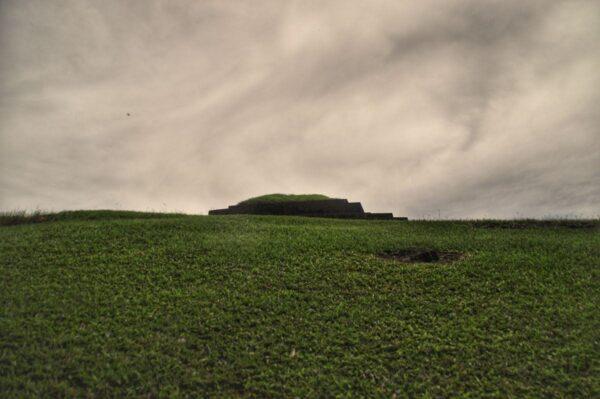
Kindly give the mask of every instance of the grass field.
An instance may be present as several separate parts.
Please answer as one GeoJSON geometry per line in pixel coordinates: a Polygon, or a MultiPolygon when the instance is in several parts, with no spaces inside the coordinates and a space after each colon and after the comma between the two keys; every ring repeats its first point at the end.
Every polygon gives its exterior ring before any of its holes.
{"type": "Polygon", "coordinates": [[[505,226],[493,223],[368,221],[286,217],[153,215],[84,212],[48,222],[0,227],[0,397],[125,397],[296,397],[368,396],[383,397],[425,396],[430,397],[600,397],[600,237],[597,221],[587,226],[505,226]],[[459,252],[465,255],[455,263],[401,263],[378,254],[414,247],[459,252]]]}

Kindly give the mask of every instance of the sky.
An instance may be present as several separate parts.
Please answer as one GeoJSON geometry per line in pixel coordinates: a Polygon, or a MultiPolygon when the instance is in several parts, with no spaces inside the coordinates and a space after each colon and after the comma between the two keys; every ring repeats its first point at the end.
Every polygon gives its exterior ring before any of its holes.
{"type": "Polygon", "coordinates": [[[367,211],[425,218],[600,217],[600,0],[465,0],[273,1],[39,0],[0,0],[0,210],[124,209],[202,213],[266,193],[319,193],[361,202],[367,211]]]}

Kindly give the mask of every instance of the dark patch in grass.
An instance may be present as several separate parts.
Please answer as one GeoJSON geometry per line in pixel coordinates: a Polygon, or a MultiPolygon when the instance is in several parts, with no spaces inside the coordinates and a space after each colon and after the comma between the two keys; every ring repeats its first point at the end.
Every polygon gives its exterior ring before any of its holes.
{"type": "Polygon", "coordinates": [[[520,220],[479,220],[470,222],[471,226],[477,228],[490,228],[513,229],[542,228],[562,228],[583,229],[600,228],[600,219],[580,219],[548,220],[526,219],[522,219],[520,220]]]}
{"type": "Polygon", "coordinates": [[[462,253],[450,251],[439,251],[430,249],[410,248],[409,249],[395,250],[388,250],[378,255],[381,257],[387,259],[391,259],[399,261],[403,263],[450,263],[461,259],[465,256],[462,253]]]}

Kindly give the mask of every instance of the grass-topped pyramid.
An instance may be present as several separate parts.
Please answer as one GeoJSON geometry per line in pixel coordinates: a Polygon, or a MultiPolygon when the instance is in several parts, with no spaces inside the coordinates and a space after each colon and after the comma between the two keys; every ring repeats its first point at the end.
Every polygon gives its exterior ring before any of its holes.
{"type": "Polygon", "coordinates": [[[263,202],[279,202],[302,201],[327,200],[332,198],[322,194],[282,194],[276,193],[274,194],[269,194],[250,198],[240,202],[239,204],[243,204],[263,202]]]}
{"type": "Polygon", "coordinates": [[[376,213],[364,212],[362,205],[358,202],[350,202],[345,199],[333,198],[320,194],[268,194],[244,200],[235,205],[230,206],[224,209],[218,209],[209,211],[209,215],[255,214],[260,215],[277,215],[317,217],[345,218],[364,219],[407,219],[405,218],[394,218],[392,213],[376,213]]]}

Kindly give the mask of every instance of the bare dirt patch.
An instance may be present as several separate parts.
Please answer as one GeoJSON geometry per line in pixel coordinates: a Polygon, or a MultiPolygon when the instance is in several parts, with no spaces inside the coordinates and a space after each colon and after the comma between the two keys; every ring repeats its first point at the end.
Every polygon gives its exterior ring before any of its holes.
{"type": "Polygon", "coordinates": [[[395,260],[404,263],[448,263],[463,259],[464,254],[454,251],[441,251],[429,249],[415,248],[408,248],[410,249],[392,250],[384,251],[378,255],[382,258],[395,260]]]}

